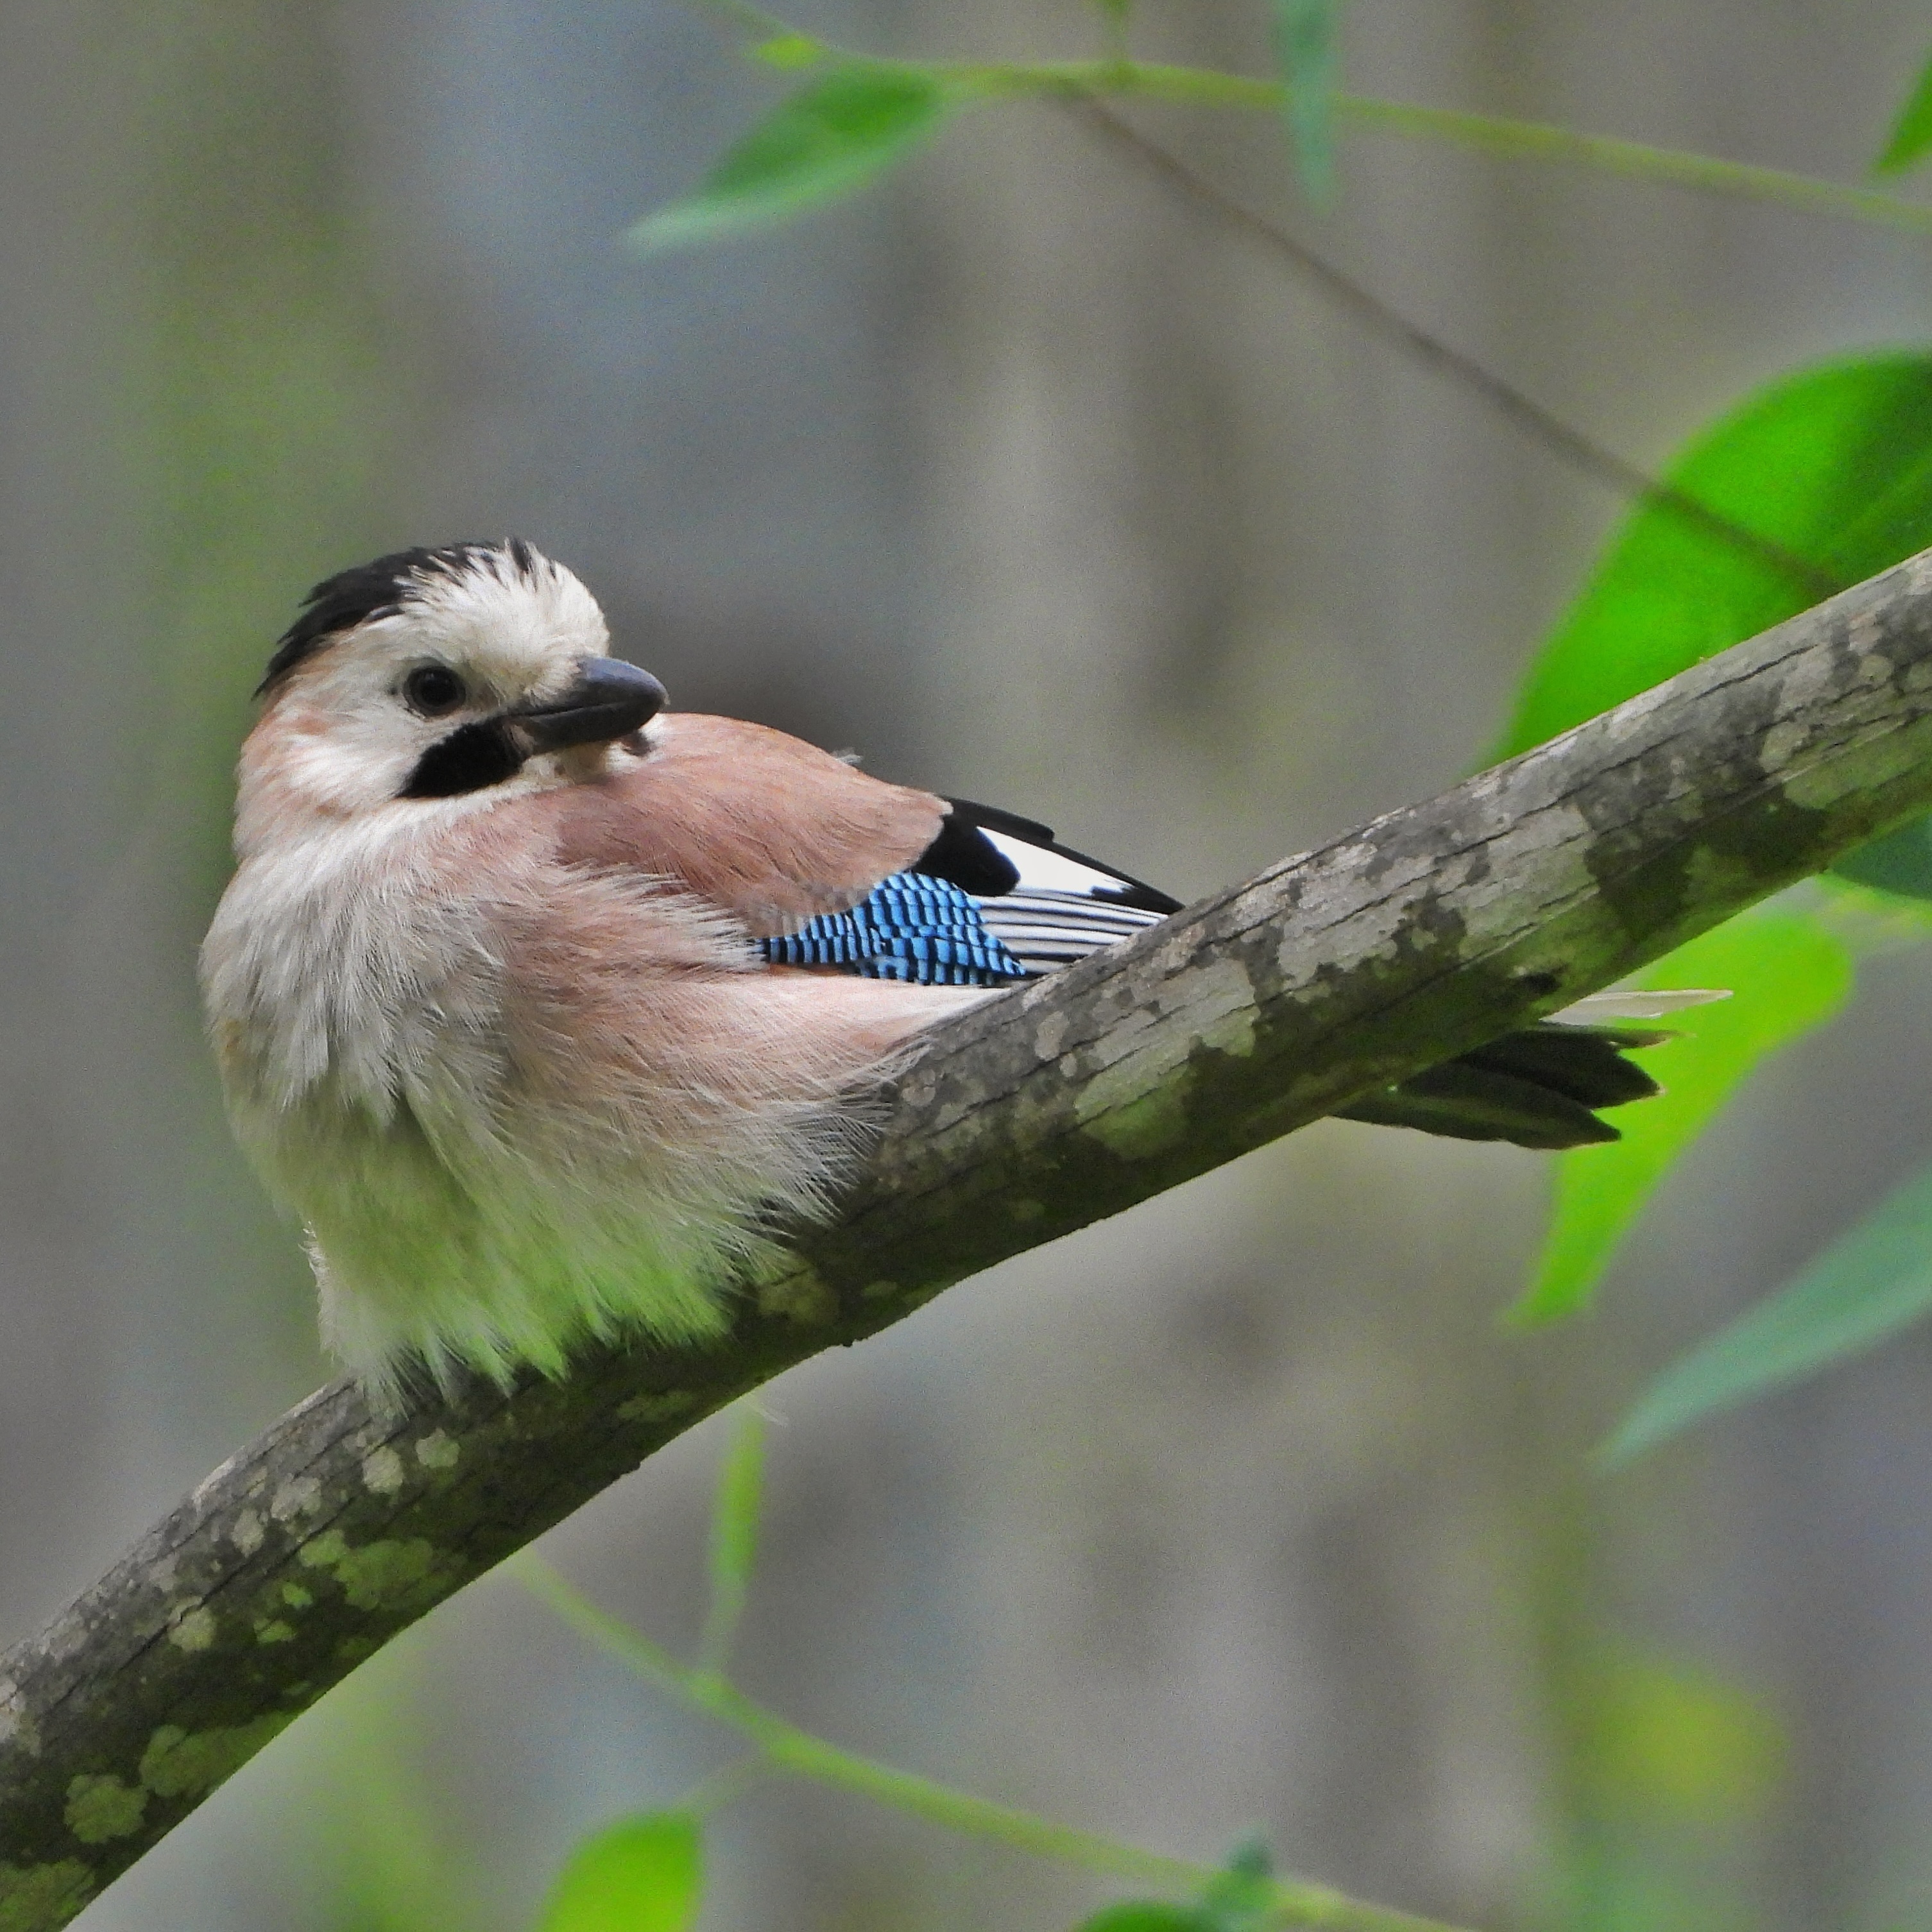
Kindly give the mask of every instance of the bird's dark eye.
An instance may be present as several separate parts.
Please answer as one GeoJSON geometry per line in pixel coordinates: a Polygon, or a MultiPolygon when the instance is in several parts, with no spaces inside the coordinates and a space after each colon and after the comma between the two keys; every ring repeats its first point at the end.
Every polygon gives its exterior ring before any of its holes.
{"type": "Polygon", "coordinates": [[[446,714],[463,704],[468,694],[463,678],[445,665],[431,664],[412,670],[403,682],[402,692],[406,703],[420,715],[433,717],[446,714]]]}

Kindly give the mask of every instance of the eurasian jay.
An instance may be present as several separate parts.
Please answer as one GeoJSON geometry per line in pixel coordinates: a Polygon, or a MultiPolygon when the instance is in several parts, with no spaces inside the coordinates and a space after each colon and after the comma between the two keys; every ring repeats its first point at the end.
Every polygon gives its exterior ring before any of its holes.
{"type": "MultiPolygon", "coordinates": [[[[518,540],[403,551],[317,585],[271,658],[239,764],[234,873],[202,949],[202,982],[226,1100],[238,1138],[274,1194],[305,1223],[328,1343],[382,1394],[424,1367],[442,1382],[464,1368],[505,1380],[524,1364],[558,1375],[585,1338],[628,1331],[674,1345],[716,1335],[728,1322],[728,1292],[785,1225],[820,1211],[864,1138],[858,1096],[934,1021],[1160,921],[1178,902],[1064,846],[1030,820],[880,781],[803,742],[754,723],[670,711],[654,677],[611,657],[599,607],[573,574],[518,540]]],[[[1548,1148],[1617,1137],[1593,1112],[1657,1090],[1620,1051],[1661,1036],[1549,1022],[1519,1032],[1348,1110],[1359,1118],[1548,1148]]]]}

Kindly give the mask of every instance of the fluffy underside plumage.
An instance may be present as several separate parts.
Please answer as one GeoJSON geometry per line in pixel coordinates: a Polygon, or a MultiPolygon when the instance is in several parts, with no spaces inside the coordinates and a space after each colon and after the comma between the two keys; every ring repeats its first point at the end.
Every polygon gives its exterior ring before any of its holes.
{"type": "Polygon", "coordinates": [[[664,875],[596,867],[573,857],[568,814],[451,811],[440,824],[400,808],[384,822],[328,832],[239,875],[207,946],[208,990],[231,1112],[245,1149],[308,1227],[330,1345],[368,1376],[391,1379],[418,1359],[442,1378],[462,1365],[501,1378],[523,1362],[559,1372],[573,1342],[628,1328],[677,1342],[718,1332],[728,1282],[754,1270],[776,1228],[817,1213],[862,1135],[862,1095],[911,1035],[980,992],[772,970],[742,917],[664,875]]]}
{"type": "MultiPolygon", "coordinates": [[[[575,579],[523,546],[406,553],[323,585],[278,651],[240,770],[236,873],[203,948],[203,976],[218,1062],[237,1135],[273,1190],[307,1225],[329,1343],[381,1394],[416,1373],[560,1372],[584,1340],[626,1333],[688,1343],[722,1329],[733,1286],[755,1276],[782,1230],[821,1211],[865,1137],[864,1100],[922,1029],[961,1006],[1132,934],[1176,902],[1054,843],[1044,826],[878,781],[784,734],[730,720],[673,714],[629,730],[622,707],[645,717],[663,694],[640,674],[596,670],[606,647],[601,616],[575,579]],[[464,699],[441,709],[411,698],[426,664],[458,676],[464,699]]],[[[1620,1053],[1655,1034],[1543,1026],[1360,1102],[1357,1117],[1548,1146],[1615,1136],[1593,1112],[1654,1090],[1620,1053]]]]}

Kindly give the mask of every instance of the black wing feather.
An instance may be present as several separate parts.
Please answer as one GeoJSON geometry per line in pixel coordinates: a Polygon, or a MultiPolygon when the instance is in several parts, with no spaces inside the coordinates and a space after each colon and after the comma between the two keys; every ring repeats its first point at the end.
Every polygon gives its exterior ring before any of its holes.
{"type": "Polygon", "coordinates": [[[945,878],[982,897],[1001,896],[1021,884],[1020,869],[983,834],[989,830],[1102,874],[1117,884],[1093,889],[1091,897],[1164,917],[1181,909],[1182,902],[1088,854],[1058,842],[1052,829],[1042,823],[977,802],[956,798],[947,800],[952,808],[938,838],[911,869],[945,878]],[[962,874],[968,871],[989,881],[1003,878],[1004,884],[980,884],[962,874]]]}

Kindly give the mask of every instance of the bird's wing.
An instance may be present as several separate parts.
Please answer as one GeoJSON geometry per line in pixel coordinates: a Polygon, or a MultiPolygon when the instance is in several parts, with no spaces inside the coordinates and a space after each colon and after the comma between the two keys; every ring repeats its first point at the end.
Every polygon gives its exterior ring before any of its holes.
{"type": "Polygon", "coordinates": [[[670,713],[648,727],[638,753],[622,754],[610,777],[542,795],[544,808],[556,814],[559,855],[569,863],[667,878],[736,916],[758,938],[795,932],[821,914],[841,913],[864,900],[884,879],[913,865],[940,835],[947,804],[932,794],[884,782],[800,740],[756,724],[699,714],[670,713]]]}
{"type": "Polygon", "coordinates": [[[1049,827],[969,800],[955,800],[940,839],[920,865],[978,893],[980,916],[987,928],[1030,974],[1045,974],[1131,935],[1180,909],[1180,902],[1126,874],[1057,842],[1049,827]]]}
{"type": "Polygon", "coordinates": [[[1051,970],[1156,922],[1180,903],[1128,875],[1056,843],[1050,828],[1015,814],[884,782],[803,742],[754,723],[676,712],[659,718],[610,777],[541,795],[541,808],[556,814],[560,856],[568,862],[670,879],[742,920],[773,963],[956,984],[996,986],[1051,970]]]}
{"type": "Polygon", "coordinates": [[[846,911],[820,916],[794,933],[766,938],[764,949],[772,963],[935,984],[994,988],[1047,973],[1155,923],[1179,903],[1125,874],[1056,844],[1048,827],[968,801],[950,800],[939,832],[916,859],[846,911]]]}
{"type": "MultiPolygon", "coordinates": [[[[771,964],[930,986],[994,988],[1052,971],[1157,922],[1180,904],[1142,882],[1058,843],[1046,826],[997,809],[884,783],[802,742],[748,722],[674,713],[650,726],[640,750],[608,778],[539,795],[542,808],[556,812],[560,854],[568,862],[668,878],[742,920],[771,964]]],[[[1595,1112],[1654,1094],[1655,1082],[1622,1055],[1669,1036],[1593,1022],[1674,1012],[1721,994],[1679,993],[1598,996],[1404,1082],[1358,1097],[1342,1116],[1462,1138],[1509,1140],[1530,1148],[1568,1148],[1619,1137],[1595,1112]]]]}

